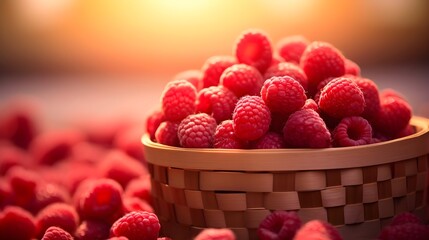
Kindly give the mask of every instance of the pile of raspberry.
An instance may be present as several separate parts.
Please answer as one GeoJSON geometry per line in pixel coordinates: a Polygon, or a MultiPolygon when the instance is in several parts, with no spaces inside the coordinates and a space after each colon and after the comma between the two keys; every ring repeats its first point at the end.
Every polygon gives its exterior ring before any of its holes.
{"type": "Polygon", "coordinates": [[[282,39],[274,46],[266,33],[257,29],[251,29],[240,34],[233,46],[233,54],[213,56],[207,59],[200,69],[188,70],[177,74],[165,87],[161,96],[161,106],[147,117],[147,131],[153,141],[170,146],[190,148],[268,149],[273,148],[322,148],[355,146],[376,143],[414,134],[415,130],[410,124],[412,110],[406,99],[398,92],[392,89],[379,90],[375,82],[361,75],[361,71],[358,64],[344,56],[342,52],[330,43],[319,41],[310,41],[301,36],[290,36],[282,39]]]}

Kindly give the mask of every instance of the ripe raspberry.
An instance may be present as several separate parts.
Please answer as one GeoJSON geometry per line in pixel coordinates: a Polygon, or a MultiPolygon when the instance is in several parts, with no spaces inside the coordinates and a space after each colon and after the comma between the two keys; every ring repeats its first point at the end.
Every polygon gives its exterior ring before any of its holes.
{"type": "Polygon", "coordinates": [[[364,111],[365,105],[365,101],[364,96],[358,85],[348,78],[344,77],[340,77],[332,80],[322,89],[319,100],[319,106],[321,110],[331,117],[339,119],[350,116],[358,116],[364,111]]]}
{"type": "Polygon", "coordinates": [[[0,178],[0,209],[2,209],[7,206],[13,204],[14,197],[14,193],[11,188],[9,182],[5,180],[0,178]]]}
{"type": "Polygon", "coordinates": [[[198,234],[194,239],[195,240],[235,240],[236,238],[234,234],[230,229],[224,228],[223,229],[207,228],[209,229],[205,229],[198,234]]]}
{"type": "Polygon", "coordinates": [[[301,226],[301,221],[298,216],[296,212],[276,211],[267,216],[260,224],[257,232],[259,239],[264,240],[269,240],[280,239],[289,240],[293,240],[296,233],[301,226]]]}
{"type": "Polygon", "coordinates": [[[190,115],[180,122],[178,129],[178,135],[180,143],[182,147],[191,148],[208,148],[212,147],[214,134],[217,125],[216,120],[212,117],[205,113],[197,113],[199,114],[190,115]]]}
{"type": "Polygon", "coordinates": [[[372,128],[368,121],[362,117],[356,116],[348,117],[343,118],[333,131],[332,135],[335,146],[343,147],[350,146],[355,146],[369,144],[372,142],[372,128]]]}
{"type": "Polygon", "coordinates": [[[310,98],[306,100],[303,107],[301,108],[304,109],[309,109],[313,110],[318,113],[319,113],[320,110],[318,105],[315,100],[314,100],[310,98]]]}
{"type": "Polygon", "coordinates": [[[185,80],[175,80],[168,83],[165,87],[161,97],[162,103],[162,109],[164,113],[165,119],[171,121],[180,121],[189,115],[195,113],[196,103],[196,97],[197,95],[195,87],[192,84],[185,80]]]}
{"type": "Polygon", "coordinates": [[[358,64],[353,61],[349,59],[345,59],[345,74],[347,74],[355,76],[360,76],[361,74],[361,70],[358,64]]]}
{"type": "Polygon", "coordinates": [[[32,239],[35,237],[36,229],[35,222],[33,217],[30,213],[23,209],[19,207],[13,206],[7,206],[0,214],[0,235],[1,239],[8,239],[23,240],[32,239]]]}
{"type": "Polygon", "coordinates": [[[374,119],[374,126],[376,130],[388,136],[394,136],[402,130],[408,125],[411,118],[412,114],[411,106],[405,101],[395,97],[388,97],[386,98],[382,98],[380,105],[380,110],[377,115],[374,119]]]}
{"type": "Polygon", "coordinates": [[[365,102],[365,107],[362,116],[369,120],[373,119],[380,110],[380,100],[378,88],[376,84],[371,80],[366,78],[354,77],[351,78],[355,84],[356,83],[362,92],[364,96],[365,102]]]}
{"type": "Polygon", "coordinates": [[[236,149],[239,149],[246,148],[246,142],[245,142],[241,140],[236,137],[233,128],[233,121],[231,120],[225,120],[218,125],[215,131],[214,138],[214,148],[236,149]]]}
{"type": "Polygon", "coordinates": [[[14,205],[20,206],[28,210],[31,206],[34,200],[35,196],[35,190],[40,181],[40,176],[33,171],[24,168],[20,166],[14,166],[7,172],[6,177],[8,180],[12,190],[14,194],[14,205]]]}
{"type": "Polygon", "coordinates": [[[76,240],[103,240],[108,239],[109,235],[110,226],[105,223],[97,221],[93,221],[87,220],[89,221],[83,221],[77,228],[74,234],[76,240]]]}
{"type": "Polygon", "coordinates": [[[219,123],[227,119],[231,119],[232,115],[235,105],[238,100],[236,95],[231,91],[227,88],[222,86],[213,86],[201,90],[198,94],[197,107],[197,112],[203,112],[213,116],[216,120],[218,124],[219,123]]]}
{"type": "Polygon", "coordinates": [[[73,237],[66,231],[59,227],[53,226],[48,228],[41,239],[42,240],[73,240],[73,237]]]}
{"type": "Polygon", "coordinates": [[[220,78],[220,84],[232,91],[237,97],[241,97],[245,95],[259,95],[262,86],[264,81],[262,76],[259,71],[255,68],[251,66],[244,64],[235,64],[224,71],[220,78]]]}
{"type": "Polygon", "coordinates": [[[130,240],[156,240],[159,234],[160,226],[159,220],[155,214],[147,212],[141,211],[135,211],[137,212],[132,212],[125,215],[121,218],[116,221],[112,226],[110,230],[110,235],[113,237],[125,236],[130,240]]]}
{"type": "Polygon", "coordinates": [[[378,237],[379,240],[388,240],[392,239],[397,240],[427,240],[427,239],[429,235],[429,228],[427,225],[412,223],[405,223],[405,224],[389,226],[383,228],[378,237]]]}
{"type": "Polygon", "coordinates": [[[87,120],[82,123],[82,127],[86,136],[86,139],[90,142],[96,144],[101,145],[110,149],[113,145],[114,139],[116,138],[117,134],[129,128],[132,123],[129,118],[122,116],[114,119],[109,119],[101,121],[100,119],[94,120],[87,120]]]}
{"type": "Polygon", "coordinates": [[[27,153],[27,152],[11,144],[5,144],[4,146],[0,146],[0,176],[4,176],[9,169],[15,166],[20,166],[24,167],[28,166],[31,161],[30,157],[27,153]]]}
{"type": "Polygon", "coordinates": [[[268,130],[270,125],[271,119],[271,114],[269,108],[265,104],[261,97],[257,96],[244,96],[238,101],[233,113],[233,126],[235,135],[240,139],[245,140],[255,140],[263,136],[268,130]]]}
{"type": "Polygon", "coordinates": [[[301,57],[306,48],[310,43],[306,38],[300,35],[292,35],[294,36],[289,36],[282,39],[277,43],[276,48],[279,54],[286,62],[290,62],[299,64],[300,60],[301,57]]]}
{"type": "Polygon", "coordinates": [[[294,79],[300,83],[305,90],[308,90],[308,81],[306,76],[302,69],[297,65],[287,62],[281,62],[268,68],[264,75],[265,80],[270,78],[274,76],[280,77],[283,76],[288,76],[294,79]]]}
{"type": "Polygon", "coordinates": [[[149,115],[146,120],[146,132],[149,134],[151,139],[154,140],[155,138],[155,133],[160,124],[164,121],[165,121],[165,117],[164,114],[161,109],[158,109],[149,114],[149,115]]]}
{"type": "Polygon", "coordinates": [[[423,224],[422,220],[417,216],[416,215],[409,212],[404,212],[395,216],[390,224],[390,226],[402,225],[405,224],[409,223],[416,224],[423,224]]]}
{"type": "Polygon", "coordinates": [[[298,148],[326,148],[331,146],[331,135],[325,124],[323,120],[315,111],[308,109],[303,109],[305,110],[300,110],[290,115],[283,129],[283,135],[285,140],[286,146],[298,148]]]}
{"type": "Polygon", "coordinates": [[[133,126],[117,134],[113,142],[113,147],[123,151],[124,152],[130,156],[140,161],[141,163],[146,164],[146,161],[144,155],[144,151],[142,147],[141,146],[141,138],[144,133],[144,129],[139,125],[135,126],[133,126]]]}
{"type": "Polygon", "coordinates": [[[177,134],[179,123],[175,122],[167,121],[163,121],[159,126],[155,133],[155,139],[158,143],[171,146],[179,146],[180,144],[177,134]]]}
{"type": "Polygon", "coordinates": [[[73,234],[79,223],[79,218],[77,213],[74,207],[65,203],[54,203],[41,210],[36,217],[36,222],[37,234],[40,238],[50,226],[55,226],[61,228],[67,232],[73,234]]]}
{"type": "Polygon", "coordinates": [[[339,77],[345,74],[345,62],[344,57],[340,51],[330,44],[325,42],[313,42],[308,45],[302,56],[300,60],[300,65],[306,75],[308,79],[310,95],[313,95],[319,82],[327,78],[332,77],[339,77]]]}
{"type": "Polygon", "coordinates": [[[127,213],[128,213],[136,211],[143,211],[150,212],[154,212],[154,210],[151,205],[147,202],[139,198],[135,197],[125,197],[123,200],[123,206],[125,215],[127,213]]]}
{"type": "Polygon", "coordinates": [[[305,94],[305,90],[298,81],[288,76],[283,76],[281,77],[273,77],[266,80],[261,90],[261,97],[272,113],[274,112],[282,114],[290,114],[295,111],[300,109],[304,105],[307,98],[305,94]]]}
{"type": "Polygon", "coordinates": [[[303,225],[296,233],[294,240],[320,239],[321,240],[342,240],[342,238],[339,233],[337,229],[328,223],[320,220],[312,220],[303,225]]]}
{"type": "Polygon", "coordinates": [[[273,53],[271,64],[270,64],[269,68],[282,62],[284,62],[284,60],[281,56],[276,53],[273,53]]]}
{"type": "Polygon", "coordinates": [[[187,71],[179,72],[179,73],[175,75],[173,79],[178,80],[185,80],[191,83],[195,87],[197,91],[201,90],[203,86],[202,77],[202,72],[199,70],[185,70],[187,71]]]}
{"type": "Polygon", "coordinates": [[[214,56],[207,59],[202,68],[202,78],[203,88],[206,88],[212,86],[216,86],[218,85],[220,81],[220,77],[224,71],[224,70],[233,65],[237,63],[237,60],[232,56],[214,56]]]}
{"type": "Polygon", "coordinates": [[[137,197],[147,202],[151,202],[151,195],[150,197],[151,189],[151,184],[150,175],[148,174],[146,175],[140,176],[140,177],[129,182],[129,183],[125,189],[125,196],[130,197],[137,197]]]}
{"type": "Polygon", "coordinates": [[[65,203],[69,202],[71,197],[70,196],[69,192],[63,186],[53,183],[48,182],[44,183],[40,183],[36,186],[34,202],[30,210],[34,213],[37,213],[44,208],[54,203],[65,203]]]}
{"type": "Polygon", "coordinates": [[[280,134],[275,132],[268,132],[260,138],[255,141],[251,143],[251,148],[256,149],[275,149],[284,148],[285,146],[283,135],[280,134]]]}
{"type": "Polygon", "coordinates": [[[270,66],[272,59],[272,49],[271,42],[267,35],[263,32],[259,30],[249,30],[242,33],[237,40],[234,51],[236,57],[239,63],[243,63],[254,67],[262,73],[270,66]]]}
{"type": "Polygon", "coordinates": [[[407,101],[407,100],[404,95],[397,91],[393,89],[389,88],[385,89],[383,89],[380,93],[380,99],[385,99],[389,97],[391,97],[398,98],[402,100],[407,101]]]}

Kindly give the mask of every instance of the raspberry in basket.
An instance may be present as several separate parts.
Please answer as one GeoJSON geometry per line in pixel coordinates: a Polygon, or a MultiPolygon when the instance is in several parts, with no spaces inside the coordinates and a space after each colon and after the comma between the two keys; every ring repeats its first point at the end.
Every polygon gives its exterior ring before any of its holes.
{"type": "Polygon", "coordinates": [[[146,120],[146,131],[150,136],[150,137],[153,141],[155,138],[155,133],[160,124],[164,121],[165,121],[165,117],[163,111],[160,109],[158,109],[149,114],[146,120]]]}
{"type": "Polygon", "coordinates": [[[237,60],[232,56],[214,56],[207,59],[202,68],[202,82],[203,88],[206,88],[212,86],[216,86],[219,84],[220,78],[225,69],[237,63],[237,60]]]}
{"type": "Polygon", "coordinates": [[[78,225],[79,219],[78,215],[74,207],[68,204],[64,203],[55,203],[50,205],[43,209],[37,214],[36,219],[37,235],[42,236],[49,227],[54,226],[61,228],[69,233],[73,234],[78,225]]]}
{"type": "Polygon", "coordinates": [[[35,236],[36,230],[35,221],[33,217],[30,213],[23,209],[19,207],[13,206],[8,206],[0,212],[0,235],[2,239],[31,239],[35,236]]]}
{"type": "Polygon", "coordinates": [[[264,75],[265,80],[270,78],[274,76],[287,76],[291,77],[300,83],[305,90],[309,89],[308,88],[308,81],[306,76],[302,69],[297,65],[292,63],[286,62],[280,62],[280,63],[273,65],[267,69],[267,70],[264,75]]]}
{"type": "Polygon", "coordinates": [[[334,145],[339,147],[354,146],[369,144],[372,142],[372,128],[369,122],[365,119],[359,116],[353,116],[351,117],[347,117],[343,118],[340,122],[335,128],[332,134],[334,145]]]}
{"type": "Polygon", "coordinates": [[[284,148],[285,146],[283,135],[280,134],[275,132],[268,132],[260,138],[255,141],[251,143],[251,148],[256,149],[275,149],[284,148]]]}
{"type": "Polygon", "coordinates": [[[158,143],[171,146],[179,146],[180,144],[177,134],[179,123],[175,122],[167,121],[163,121],[159,126],[155,133],[155,139],[158,143]]]}
{"type": "Polygon", "coordinates": [[[262,85],[264,81],[262,76],[258,70],[254,67],[244,64],[235,64],[225,70],[221,76],[220,80],[220,84],[229,89],[238,97],[241,97],[245,95],[259,95],[262,85]]]}
{"type": "Polygon", "coordinates": [[[240,139],[236,137],[234,132],[233,125],[233,121],[231,120],[225,120],[217,126],[215,131],[214,138],[214,142],[213,147],[216,148],[235,149],[239,149],[246,148],[247,142],[240,139]]]}
{"type": "Polygon", "coordinates": [[[61,228],[59,227],[53,226],[48,228],[41,239],[42,240],[73,240],[73,238],[70,233],[69,233],[61,228]]]}
{"type": "Polygon", "coordinates": [[[185,80],[175,80],[168,83],[164,89],[161,97],[162,105],[162,109],[166,120],[173,121],[179,121],[183,119],[187,116],[195,112],[196,104],[196,95],[197,95],[195,87],[189,82],[185,80]]]}
{"type": "Polygon", "coordinates": [[[301,56],[310,42],[304,36],[298,35],[292,35],[294,36],[289,36],[282,39],[277,43],[276,47],[279,54],[284,60],[284,61],[299,64],[301,56]]]}
{"type": "Polygon", "coordinates": [[[190,115],[181,121],[178,128],[178,135],[180,143],[182,147],[193,148],[209,148],[213,146],[213,138],[214,134],[217,124],[215,119],[211,116],[205,113],[200,113],[196,114],[190,115]]]}
{"type": "Polygon", "coordinates": [[[294,239],[296,233],[301,226],[301,221],[299,217],[296,212],[276,211],[267,216],[260,224],[257,233],[260,240],[268,240],[279,239],[290,240],[294,239]]]}
{"type": "Polygon", "coordinates": [[[394,136],[404,129],[408,124],[410,120],[412,115],[412,111],[410,105],[406,101],[396,97],[386,97],[381,99],[381,104],[380,110],[374,120],[374,125],[376,130],[388,136],[394,136]]]}
{"type": "Polygon", "coordinates": [[[234,234],[230,229],[224,228],[223,229],[207,228],[209,229],[205,229],[198,234],[194,239],[195,240],[235,240],[236,238],[234,234]]]}
{"type": "Polygon", "coordinates": [[[158,219],[156,215],[152,213],[141,211],[135,211],[125,215],[119,219],[111,226],[110,233],[111,237],[117,237],[122,236],[126,237],[130,240],[156,240],[159,234],[160,227],[161,227],[158,219]]]}
{"type": "Polygon", "coordinates": [[[236,95],[232,91],[227,88],[223,86],[213,86],[206,88],[202,89],[198,94],[197,103],[197,111],[206,113],[213,116],[216,120],[218,124],[219,123],[227,119],[231,119],[232,113],[234,109],[235,105],[238,100],[236,95]]]}
{"type": "Polygon", "coordinates": [[[353,77],[350,79],[354,81],[361,90],[364,96],[365,103],[365,107],[362,116],[370,120],[376,117],[376,115],[380,110],[380,98],[378,88],[376,84],[372,80],[365,78],[357,77],[353,77]]]}
{"type": "Polygon", "coordinates": [[[326,222],[319,220],[312,220],[303,225],[297,232],[295,236],[294,240],[306,240],[310,239],[331,240],[342,240],[342,238],[339,233],[337,229],[330,224],[326,222]]]}

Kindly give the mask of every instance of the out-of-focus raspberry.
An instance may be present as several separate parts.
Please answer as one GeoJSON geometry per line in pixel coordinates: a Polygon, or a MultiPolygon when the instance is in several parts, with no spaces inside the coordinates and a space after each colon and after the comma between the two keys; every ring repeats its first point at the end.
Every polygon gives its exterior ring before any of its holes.
{"type": "Polygon", "coordinates": [[[162,103],[162,109],[166,120],[173,121],[180,121],[189,115],[194,113],[196,109],[196,101],[197,93],[195,88],[192,84],[185,80],[175,80],[168,83],[164,89],[162,93],[161,99],[162,103]]]}
{"type": "Polygon", "coordinates": [[[408,136],[413,134],[416,133],[416,130],[414,126],[410,124],[407,125],[407,126],[394,136],[393,137],[394,139],[408,136]]]}
{"type": "Polygon", "coordinates": [[[246,148],[247,146],[247,142],[240,139],[236,137],[234,132],[233,125],[233,121],[231,120],[225,120],[218,125],[215,131],[214,138],[214,142],[213,147],[216,148],[235,149],[239,149],[246,148]]]}
{"type": "Polygon", "coordinates": [[[264,79],[268,79],[275,76],[279,77],[284,76],[288,76],[294,79],[300,83],[305,90],[308,90],[308,81],[306,76],[302,69],[297,65],[292,63],[286,62],[281,62],[268,68],[264,75],[264,79]]]}
{"type": "Polygon", "coordinates": [[[410,105],[406,101],[396,97],[386,97],[381,99],[380,106],[380,110],[377,114],[373,121],[373,124],[376,130],[388,136],[394,136],[402,130],[408,125],[412,115],[412,109],[410,105]]]}
{"type": "Polygon", "coordinates": [[[354,146],[369,144],[372,142],[372,128],[369,122],[365,119],[359,116],[353,116],[351,117],[347,117],[343,118],[333,131],[332,136],[334,143],[334,145],[339,147],[354,146]]]}
{"type": "Polygon", "coordinates": [[[363,94],[365,102],[365,106],[364,110],[362,114],[363,117],[370,120],[373,119],[380,110],[380,98],[378,88],[374,81],[370,80],[371,79],[356,77],[354,77],[350,79],[354,81],[361,90],[363,94]]]}
{"type": "Polygon", "coordinates": [[[123,202],[124,214],[131,213],[129,212],[139,211],[154,212],[154,210],[151,205],[147,202],[139,198],[135,197],[124,197],[123,202]]]}
{"type": "Polygon", "coordinates": [[[202,82],[203,88],[206,88],[212,86],[216,86],[218,85],[220,81],[220,77],[224,71],[224,70],[233,65],[237,63],[237,60],[232,56],[213,56],[209,58],[208,58],[204,64],[201,71],[202,71],[202,82]]]}
{"type": "Polygon", "coordinates": [[[361,70],[358,64],[353,61],[349,59],[345,59],[345,74],[348,74],[356,76],[360,76],[361,74],[361,70]]]}
{"type": "Polygon", "coordinates": [[[299,217],[296,212],[276,211],[266,217],[260,224],[257,231],[257,234],[260,240],[268,240],[279,239],[290,240],[294,239],[295,234],[301,226],[301,221],[299,217]]]}
{"type": "Polygon", "coordinates": [[[197,107],[197,112],[203,112],[213,116],[216,120],[218,124],[224,120],[231,119],[232,115],[235,105],[238,100],[236,95],[232,91],[225,87],[221,86],[213,86],[201,90],[198,94],[197,107]]]}
{"type": "Polygon", "coordinates": [[[12,205],[14,200],[14,193],[9,183],[9,182],[2,178],[0,178],[0,209],[2,209],[7,206],[10,205],[12,205]]]}
{"type": "Polygon", "coordinates": [[[23,209],[19,207],[13,206],[8,206],[0,212],[0,239],[17,240],[26,240],[34,238],[36,233],[36,228],[35,221],[33,217],[30,213],[23,209]]]}
{"type": "Polygon", "coordinates": [[[103,240],[108,239],[109,235],[110,226],[104,222],[87,220],[88,221],[82,221],[82,222],[77,228],[74,234],[75,239],[78,240],[103,240]]]}
{"type": "Polygon", "coordinates": [[[73,238],[71,234],[59,227],[53,226],[48,228],[41,239],[42,240],[73,240],[73,238]]]}
{"type": "Polygon", "coordinates": [[[36,224],[37,234],[40,238],[50,226],[54,226],[59,227],[71,234],[73,234],[79,223],[79,218],[75,208],[68,204],[64,203],[54,203],[41,210],[36,217],[36,224]]]}
{"type": "Polygon", "coordinates": [[[203,86],[203,82],[202,77],[203,75],[201,70],[197,70],[196,69],[192,70],[187,70],[180,72],[173,77],[173,79],[178,80],[182,80],[180,79],[186,80],[192,84],[193,85],[194,85],[197,91],[201,90],[203,86]]]}
{"type": "Polygon", "coordinates": [[[294,35],[283,38],[279,41],[276,46],[277,51],[279,54],[284,60],[284,61],[299,64],[301,56],[306,48],[310,43],[310,41],[303,36],[299,35],[294,35]]]}
{"type": "Polygon", "coordinates": [[[157,217],[154,213],[152,213],[141,211],[136,211],[127,214],[122,217],[115,222],[112,226],[110,230],[110,235],[113,237],[125,236],[130,240],[157,240],[161,226],[157,217]]]}
{"type": "Polygon", "coordinates": [[[158,109],[149,114],[146,120],[146,131],[150,136],[150,137],[153,141],[155,138],[155,133],[157,129],[162,122],[166,120],[164,114],[161,109],[158,109]]]}
{"type": "Polygon", "coordinates": [[[0,176],[4,176],[6,173],[11,167],[18,166],[26,167],[30,165],[31,161],[30,157],[27,152],[23,150],[18,147],[11,144],[6,144],[2,146],[0,144],[0,176]]]}
{"type": "Polygon", "coordinates": [[[40,176],[35,172],[24,168],[20,166],[14,166],[8,171],[6,175],[6,179],[8,179],[9,183],[14,194],[14,205],[22,207],[28,210],[31,206],[35,198],[35,192],[36,188],[40,181],[40,176]]]}
{"type": "Polygon", "coordinates": [[[151,195],[150,197],[151,189],[151,185],[150,176],[151,175],[147,174],[131,181],[129,183],[125,189],[125,196],[130,197],[136,197],[141,199],[147,202],[151,202],[151,195]]]}
{"type": "Polygon", "coordinates": [[[102,119],[96,118],[86,119],[83,121],[79,119],[78,122],[86,137],[87,141],[109,148],[113,147],[114,141],[117,135],[127,129],[134,124],[130,117],[125,116],[121,116],[116,118],[102,119]]]}
{"type": "Polygon", "coordinates": [[[117,134],[114,140],[113,145],[114,147],[119,149],[121,150],[130,156],[138,160],[144,164],[145,165],[146,165],[146,161],[144,155],[144,151],[142,147],[141,138],[144,133],[144,129],[142,126],[138,125],[129,128],[117,134]]]}
{"type": "Polygon", "coordinates": [[[337,229],[330,224],[326,222],[319,220],[311,220],[302,226],[296,233],[294,240],[306,240],[310,239],[331,240],[342,240],[342,238],[339,233],[337,229]]]}
{"type": "Polygon", "coordinates": [[[211,116],[205,113],[199,113],[197,114],[190,115],[180,122],[178,129],[178,136],[182,147],[191,148],[209,148],[213,146],[213,140],[215,131],[217,124],[215,119],[211,116]]]}
{"type": "Polygon", "coordinates": [[[34,213],[37,213],[44,208],[54,203],[66,203],[70,202],[71,198],[69,192],[62,186],[49,182],[43,182],[38,184],[35,190],[35,195],[34,202],[32,205],[30,210],[34,213]]]}
{"type": "Polygon", "coordinates": [[[283,135],[279,133],[273,132],[268,132],[260,138],[251,143],[251,148],[256,149],[275,149],[284,148],[285,146],[283,135]]]}
{"type": "Polygon", "coordinates": [[[168,121],[163,121],[159,126],[155,133],[155,139],[158,143],[171,146],[180,146],[179,138],[178,137],[177,132],[179,124],[180,123],[168,121]]]}
{"type": "Polygon", "coordinates": [[[220,78],[220,84],[232,91],[237,97],[241,97],[247,95],[259,95],[262,85],[264,81],[262,76],[258,70],[254,67],[244,64],[235,64],[224,71],[220,78]]]}
{"type": "Polygon", "coordinates": [[[195,240],[235,240],[236,238],[232,230],[225,228],[219,229],[211,228],[207,228],[200,232],[194,239],[195,240]]]}

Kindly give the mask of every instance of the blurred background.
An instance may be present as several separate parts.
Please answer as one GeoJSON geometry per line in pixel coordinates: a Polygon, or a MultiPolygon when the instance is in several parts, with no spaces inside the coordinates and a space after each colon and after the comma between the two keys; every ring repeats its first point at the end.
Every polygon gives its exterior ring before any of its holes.
{"type": "Polygon", "coordinates": [[[160,94],[165,84],[178,72],[191,69],[200,69],[206,59],[211,56],[232,54],[233,43],[240,33],[249,28],[259,28],[268,33],[274,45],[283,37],[299,33],[309,39],[330,42],[342,51],[344,55],[360,65],[363,76],[373,79],[382,88],[392,88],[404,94],[412,105],[416,115],[429,116],[429,0],[324,0],[281,0],[277,1],[257,0],[250,1],[238,0],[126,0],[1,0],[0,5],[0,102],[4,103],[16,97],[28,97],[40,103],[47,118],[53,122],[64,122],[77,117],[104,118],[127,115],[139,120],[158,106],[160,94]]]}

